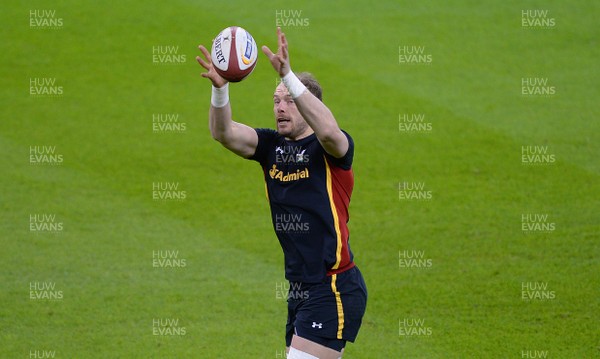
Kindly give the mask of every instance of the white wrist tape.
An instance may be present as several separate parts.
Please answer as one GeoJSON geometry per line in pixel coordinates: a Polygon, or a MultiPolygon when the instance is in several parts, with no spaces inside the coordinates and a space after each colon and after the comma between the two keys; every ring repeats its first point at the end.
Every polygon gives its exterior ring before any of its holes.
{"type": "Polygon", "coordinates": [[[284,83],[293,99],[295,99],[303,94],[307,89],[305,86],[291,70],[282,78],[282,82],[284,83]]]}
{"type": "Polygon", "coordinates": [[[229,101],[229,96],[228,87],[229,83],[226,83],[223,87],[219,88],[216,88],[213,84],[212,89],[211,103],[213,107],[220,108],[226,106],[229,101]]]}

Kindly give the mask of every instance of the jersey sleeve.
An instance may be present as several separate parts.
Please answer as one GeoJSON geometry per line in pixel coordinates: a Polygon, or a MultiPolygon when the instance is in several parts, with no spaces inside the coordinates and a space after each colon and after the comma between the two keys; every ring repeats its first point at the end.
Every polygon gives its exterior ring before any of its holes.
{"type": "Polygon", "coordinates": [[[325,153],[330,163],[345,170],[351,169],[354,153],[354,143],[352,138],[349,134],[342,130],[342,131],[348,140],[349,146],[347,151],[345,155],[340,158],[336,158],[327,153],[325,153]]]}
{"type": "Polygon", "coordinates": [[[248,158],[249,160],[253,160],[263,164],[266,162],[268,154],[269,149],[273,147],[273,142],[277,135],[276,131],[272,129],[260,128],[254,128],[258,136],[258,143],[254,155],[248,158]]]}

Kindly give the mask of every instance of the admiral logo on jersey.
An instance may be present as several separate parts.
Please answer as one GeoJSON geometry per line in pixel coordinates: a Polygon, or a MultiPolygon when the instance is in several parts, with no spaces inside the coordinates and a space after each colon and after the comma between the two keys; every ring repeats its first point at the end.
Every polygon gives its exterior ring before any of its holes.
{"type": "Polygon", "coordinates": [[[288,172],[285,175],[283,171],[279,170],[275,164],[273,164],[271,169],[269,170],[269,174],[272,179],[276,179],[283,182],[294,181],[305,178],[309,178],[309,172],[308,168],[304,168],[303,170],[297,169],[295,173],[293,171],[292,173],[288,172]]]}

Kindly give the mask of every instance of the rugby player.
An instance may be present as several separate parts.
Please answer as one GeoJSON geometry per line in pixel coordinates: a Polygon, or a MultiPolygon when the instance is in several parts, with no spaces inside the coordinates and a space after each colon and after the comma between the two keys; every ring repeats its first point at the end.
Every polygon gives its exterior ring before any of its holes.
{"type": "Polygon", "coordinates": [[[209,126],[212,137],[232,152],[244,158],[259,162],[263,170],[274,228],[284,253],[285,275],[290,284],[288,296],[288,315],[285,335],[288,359],[340,359],[347,341],[354,342],[366,308],[367,290],[362,275],[353,262],[353,255],[349,247],[348,208],[354,184],[352,167],[354,144],[350,135],[340,129],[332,113],[322,101],[322,90],[318,82],[308,73],[293,74],[290,67],[287,39],[277,27],[278,47],[276,54],[263,45],[263,51],[282,80],[275,90],[273,97],[276,129],[256,129],[232,120],[232,110],[229,102],[228,83],[213,68],[208,50],[203,46],[198,46],[205,58],[198,56],[197,61],[206,71],[201,75],[212,82],[212,94],[209,115],[209,126]]]}

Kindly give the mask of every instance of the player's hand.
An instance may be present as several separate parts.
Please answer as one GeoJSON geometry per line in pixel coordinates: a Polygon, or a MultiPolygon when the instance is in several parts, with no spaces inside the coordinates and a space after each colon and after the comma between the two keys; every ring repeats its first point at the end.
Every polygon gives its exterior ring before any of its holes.
{"type": "Polygon", "coordinates": [[[291,71],[289,61],[288,46],[286,38],[284,33],[282,33],[281,28],[277,26],[278,46],[277,53],[274,54],[267,46],[262,46],[262,50],[269,59],[273,67],[278,73],[280,77],[284,77],[288,73],[291,71]]]}
{"type": "Polygon", "coordinates": [[[200,50],[206,59],[202,58],[201,56],[197,56],[196,59],[201,66],[205,68],[207,72],[202,73],[201,76],[210,80],[215,87],[220,88],[228,82],[220,76],[216,71],[212,63],[211,57],[209,52],[203,45],[199,45],[200,50]]]}

